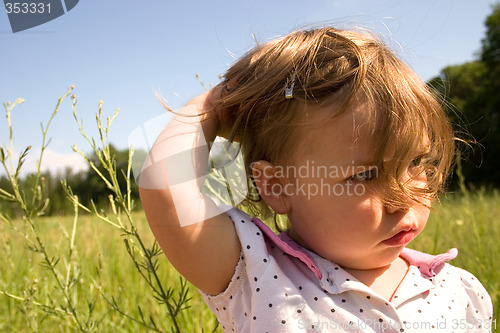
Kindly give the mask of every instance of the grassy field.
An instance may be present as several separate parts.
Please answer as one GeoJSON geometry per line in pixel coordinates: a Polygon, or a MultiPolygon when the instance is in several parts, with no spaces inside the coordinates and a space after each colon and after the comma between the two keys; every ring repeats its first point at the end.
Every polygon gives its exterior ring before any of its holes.
{"type": "MultiPolygon", "coordinates": [[[[67,258],[74,258],[69,262],[60,261],[56,266],[62,268],[72,265],[77,273],[75,283],[78,287],[71,290],[71,296],[80,314],[92,313],[91,330],[98,332],[144,332],[153,331],[134,321],[140,318],[153,319],[159,331],[169,332],[173,330],[166,307],[155,299],[148,286],[130,259],[124,243],[124,237],[117,229],[87,215],[83,215],[78,219],[73,253],[67,258]]],[[[459,248],[459,256],[452,263],[471,272],[480,279],[492,297],[497,319],[500,300],[500,271],[497,267],[500,249],[500,194],[496,192],[488,193],[482,191],[463,195],[450,195],[437,204],[425,231],[410,247],[432,253],[444,252],[453,247],[459,248]]],[[[75,332],[75,322],[67,314],[69,309],[57,308],[57,300],[63,296],[46,268],[41,264],[39,253],[34,252],[25,236],[30,232],[29,227],[21,220],[16,220],[12,226],[0,223],[0,255],[3,263],[0,267],[0,317],[0,332],[75,332]]],[[[189,285],[189,307],[181,312],[178,319],[180,332],[222,332],[214,316],[204,304],[196,289],[189,285]]],[[[72,217],[48,217],[37,219],[35,223],[42,241],[47,245],[47,252],[53,255],[66,251],[74,221],[72,217]]],[[[160,278],[176,290],[180,290],[180,277],[162,255],[158,263],[160,278]]],[[[135,213],[134,217],[144,241],[151,245],[153,238],[142,213],[135,213]]]]}
{"type": "MultiPolygon", "coordinates": [[[[139,305],[145,318],[152,317],[158,326],[159,330],[169,332],[172,325],[165,307],[154,298],[146,281],[141,277],[127,253],[123,236],[112,227],[89,216],[82,216],[79,222],[75,244],[76,252],[74,257],[79,271],[79,286],[72,296],[78,303],[79,311],[87,314],[88,303],[97,297],[94,312],[95,332],[146,332],[146,328],[114,310],[110,303],[114,299],[121,310],[131,317],[140,318],[139,305]]],[[[63,297],[47,269],[41,264],[39,255],[31,250],[22,234],[14,231],[9,226],[1,225],[0,240],[0,254],[3,259],[3,264],[0,269],[0,290],[29,299],[20,301],[10,297],[0,295],[0,332],[29,332],[33,331],[46,332],[75,332],[74,323],[68,317],[57,314],[49,316],[37,302],[46,304],[49,298],[55,299],[63,297]]],[[[190,286],[189,295],[192,299],[189,303],[190,307],[181,313],[180,322],[183,332],[211,332],[217,325],[216,319],[206,307],[194,287],[190,286]]],[[[40,219],[36,221],[44,242],[48,245],[48,251],[55,254],[67,250],[63,245],[66,241],[66,234],[73,224],[73,218],[52,217],[40,219]]],[[[159,265],[160,278],[176,290],[180,290],[180,276],[162,255],[159,265]]],[[[136,221],[145,242],[152,243],[153,238],[142,213],[136,213],[136,221]]],[[[59,261],[58,266],[68,264],[59,261]]],[[[16,221],[21,227],[23,221],[16,221]]]]}

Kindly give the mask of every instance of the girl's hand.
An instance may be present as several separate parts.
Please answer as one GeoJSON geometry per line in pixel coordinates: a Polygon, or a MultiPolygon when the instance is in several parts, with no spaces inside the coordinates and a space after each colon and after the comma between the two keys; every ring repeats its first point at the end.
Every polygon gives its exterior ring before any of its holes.
{"type": "MultiPolygon", "coordinates": [[[[229,93],[236,85],[236,80],[231,80],[229,81],[224,81],[219,84],[210,90],[207,94],[205,99],[204,110],[213,110],[217,119],[218,124],[217,135],[224,138],[228,139],[230,138],[233,126],[233,122],[234,116],[231,114],[233,110],[224,106],[224,99],[229,93]]],[[[233,138],[233,141],[237,141],[237,138],[233,138]]]]}

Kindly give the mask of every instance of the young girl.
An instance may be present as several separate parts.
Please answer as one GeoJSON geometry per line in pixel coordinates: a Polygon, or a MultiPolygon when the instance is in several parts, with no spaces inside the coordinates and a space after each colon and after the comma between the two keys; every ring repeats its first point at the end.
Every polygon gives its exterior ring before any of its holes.
{"type": "Polygon", "coordinates": [[[141,197],[148,221],[162,249],[176,269],[199,289],[226,332],[325,332],[334,331],[367,332],[421,332],[439,330],[447,332],[480,332],[492,330],[492,302],[480,282],[468,272],[444,263],[457,255],[456,249],[434,257],[404,247],[425,228],[432,201],[445,182],[454,154],[454,136],[444,112],[425,84],[379,40],[369,33],[323,28],[294,32],[282,38],[257,46],[227,70],[223,83],[188,103],[162,132],[151,150],[140,177],[141,197]],[[289,226],[277,236],[260,220],[249,216],[237,208],[219,207],[201,192],[208,167],[208,151],[217,135],[240,143],[247,171],[259,195],[244,202],[261,204],[261,213],[285,214],[289,226]]]}

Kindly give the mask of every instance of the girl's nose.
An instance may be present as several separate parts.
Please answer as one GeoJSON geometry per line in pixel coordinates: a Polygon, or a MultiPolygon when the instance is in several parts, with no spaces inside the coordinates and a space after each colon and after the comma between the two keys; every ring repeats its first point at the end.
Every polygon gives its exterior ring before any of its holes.
{"type": "MultiPolygon", "coordinates": [[[[410,204],[408,203],[400,203],[398,204],[394,203],[390,203],[386,202],[385,204],[384,202],[385,209],[388,214],[392,214],[400,212],[400,213],[404,213],[408,212],[410,208],[410,204]]],[[[409,197],[408,200],[410,200],[409,197]]]]}

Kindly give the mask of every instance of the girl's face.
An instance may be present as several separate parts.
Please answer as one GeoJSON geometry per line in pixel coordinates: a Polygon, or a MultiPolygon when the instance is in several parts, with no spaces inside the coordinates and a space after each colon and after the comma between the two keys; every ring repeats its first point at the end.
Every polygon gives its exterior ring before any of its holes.
{"type": "MultiPolygon", "coordinates": [[[[367,120],[362,107],[352,111],[347,111],[327,122],[309,126],[302,132],[299,146],[291,164],[281,170],[286,177],[282,184],[289,209],[288,215],[291,225],[290,236],[300,244],[325,258],[346,268],[362,270],[380,268],[391,264],[399,255],[402,249],[424,229],[429,215],[428,208],[409,199],[407,207],[392,207],[384,203],[382,198],[375,189],[379,167],[371,163],[374,159],[367,120]]],[[[415,186],[426,187],[426,177],[424,173],[411,180],[415,186]]],[[[408,181],[417,167],[410,166],[406,175],[408,181]]]]}

